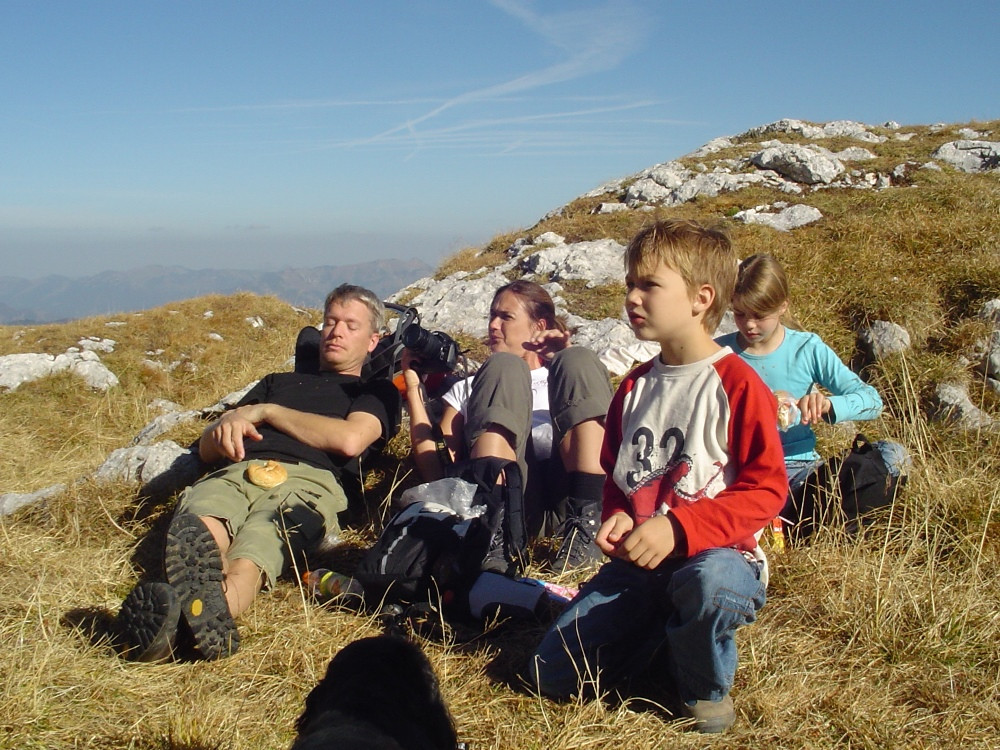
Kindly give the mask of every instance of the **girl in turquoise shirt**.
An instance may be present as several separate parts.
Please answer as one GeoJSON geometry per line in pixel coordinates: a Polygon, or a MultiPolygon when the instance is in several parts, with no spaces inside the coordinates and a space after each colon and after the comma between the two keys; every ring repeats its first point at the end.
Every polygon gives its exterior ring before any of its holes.
{"type": "MultiPolygon", "coordinates": [[[[823,462],[816,450],[816,438],[812,425],[819,422],[836,423],[851,420],[869,420],[877,418],[882,410],[882,401],[876,390],[858,377],[818,335],[788,327],[781,322],[788,317],[789,289],[786,275],[778,260],[767,254],[756,254],[741,262],[732,304],[737,331],[716,339],[720,345],[729,346],[754,369],[781,400],[795,407],[789,410],[794,415],[796,407],[800,417],[782,430],[781,435],[791,491],[800,486],[811,472],[823,462]]],[[[891,471],[898,474],[905,459],[905,451],[900,444],[881,441],[876,444],[891,471]]]]}

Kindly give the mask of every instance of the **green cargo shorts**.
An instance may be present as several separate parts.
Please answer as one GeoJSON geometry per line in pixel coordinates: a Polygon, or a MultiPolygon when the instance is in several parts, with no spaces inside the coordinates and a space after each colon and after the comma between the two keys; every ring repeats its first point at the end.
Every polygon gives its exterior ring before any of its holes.
{"type": "Polygon", "coordinates": [[[250,463],[267,463],[263,461],[245,461],[234,464],[205,476],[181,493],[175,513],[189,513],[217,518],[225,524],[232,540],[226,557],[248,559],[265,573],[264,589],[270,588],[281,575],[291,569],[293,560],[300,564],[304,554],[315,548],[326,535],[339,533],[337,514],[347,509],[348,501],[341,484],[331,472],[303,464],[282,463],[289,476],[281,485],[271,489],[260,488],[249,481],[245,472],[250,463]]]}

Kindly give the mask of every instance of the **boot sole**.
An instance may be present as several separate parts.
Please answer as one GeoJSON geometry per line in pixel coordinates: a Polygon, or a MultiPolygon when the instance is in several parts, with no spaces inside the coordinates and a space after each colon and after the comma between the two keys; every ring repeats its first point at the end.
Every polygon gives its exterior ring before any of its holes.
{"type": "Polygon", "coordinates": [[[180,612],[191,631],[197,651],[208,661],[235,654],[239,647],[239,635],[222,589],[223,575],[222,559],[217,543],[209,530],[197,516],[192,514],[180,514],[173,519],[167,533],[165,553],[165,565],[167,580],[174,588],[180,603],[180,612]]]}
{"type": "Polygon", "coordinates": [[[181,610],[180,602],[174,590],[170,585],[160,582],[144,582],[136,585],[123,602],[115,622],[121,655],[128,660],[143,662],[157,662],[169,659],[173,654],[181,610]]]}

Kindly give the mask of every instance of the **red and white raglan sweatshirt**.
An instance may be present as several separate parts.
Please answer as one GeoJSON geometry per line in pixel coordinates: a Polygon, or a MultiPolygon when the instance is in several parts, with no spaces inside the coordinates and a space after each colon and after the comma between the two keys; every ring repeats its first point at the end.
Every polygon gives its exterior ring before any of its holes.
{"type": "Polygon", "coordinates": [[[688,365],[672,366],[661,363],[659,356],[636,368],[620,385],[610,405],[601,460],[608,477],[605,481],[602,520],[620,511],[630,515],[637,526],[655,515],[672,514],[684,530],[688,558],[710,548],[732,547],[766,563],[757,543],[760,533],[781,510],[787,496],[787,479],[780,437],[776,425],[776,401],[772,392],[743,360],[726,347],[706,359],[688,365]]]}

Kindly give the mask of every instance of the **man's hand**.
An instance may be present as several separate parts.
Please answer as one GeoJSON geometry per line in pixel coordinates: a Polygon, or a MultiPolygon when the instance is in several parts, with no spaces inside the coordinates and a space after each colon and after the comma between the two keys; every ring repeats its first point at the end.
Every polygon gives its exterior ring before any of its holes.
{"type": "Polygon", "coordinates": [[[529,341],[525,342],[524,349],[535,352],[544,362],[550,361],[555,354],[570,346],[570,333],[553,329],[547,329],[535,333],[529,341]]]}
{"type": "Polygon", "coordinates": [[[678,541],[676,537],[673,523],[667,515],[658,515],[648,520],[631,531],[620,544],[616,552],[617,556],[630,561],[639,567],[653,570],[677,548],[678,541]]]}
{"type": "Polygon", "coordinates": [[[622,540],[628,536],[634,526],[634,520],[625,513],[619,511],[603,522],[595,538],[595,543],[609,557],[621,556],[619,548],[622,540]]]}
{"type": "Polygon", "coordinates": [[[240,407],[226,413],[203,434],[199,447],[202,458],[211,461],[224,457],[236,463],[245,459],[244,440],[248,439],[258,441],[263,439],[255,426],[265,421],[266,404],[254,404],[240,407]]]}

